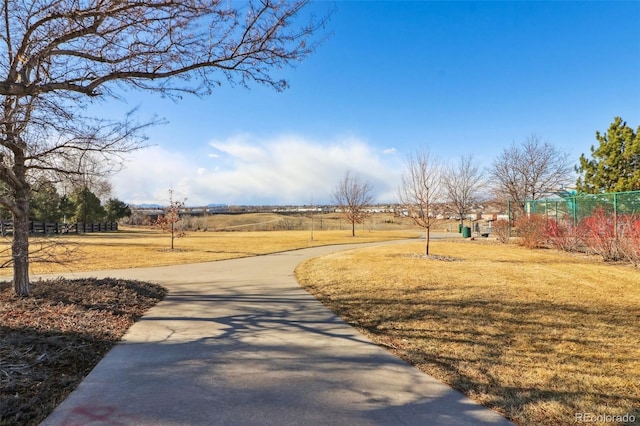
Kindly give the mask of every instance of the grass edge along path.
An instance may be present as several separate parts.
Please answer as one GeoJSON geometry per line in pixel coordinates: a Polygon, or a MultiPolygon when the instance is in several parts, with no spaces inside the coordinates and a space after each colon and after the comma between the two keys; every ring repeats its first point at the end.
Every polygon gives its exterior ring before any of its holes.
{"type": "MultiPolygon", "coordinates": [[[[159,230],[144,228],[127,228],[114,233],[71,235],[59,237],[35,237],[30,239],[31,254],[35,258],[40,257],[49,262],[31,261],[30,274],[59,274],[114,269],[162,266],[213,261],[260,255],[326,245],[372,242],[416,238],[421,235],[418,230],[372,231],[359,231],[355,237],[350,236],[350,231],[338,230],[315,231],[312,241],[310,231],[263,231],[241,232],[191,232],[185,238],[175,239],[175,250],[170,250],[170,235],[159,230]],[[51,250],[56,253],[56,257],[63,262],[52,262],[51,250]]],[[[0,264],[10,259],[10,241],[0,242],[0,264]]],[[[12,275],[11,263],[4,268],[0,268],[0,277],[12,275]]]]}
{"type": "Polygon", "coordinates": [[[418,242],[340,252],[304,262],[295,270],[300,284],[345,320],[376,342],[423,371],[461,391],[478,402],[499,412],[520,425],[551,425],[572,424],[581,419],[603,420],[602,424],[640,423],[640,282],[638,270],[628,266],[604,264],[593,257],[471,241],[449,242],[432,242],[432,258],[421,257],[422,244],[418,242]]]}

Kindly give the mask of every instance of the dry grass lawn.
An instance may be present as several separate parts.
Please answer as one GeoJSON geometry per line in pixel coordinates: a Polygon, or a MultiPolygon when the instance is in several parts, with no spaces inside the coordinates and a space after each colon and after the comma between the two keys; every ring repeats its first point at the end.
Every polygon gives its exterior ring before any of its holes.
{"type": "MultiPolygon", "coordinates": [[[[535,251],[483,241],[433,241],[431,258],[422,257],[423,242],[416,242],[342,252],[305,262],[296,271],[299,281],[343,318],[404,359],[521,425],[554,425],[573,424],[578,413],[614,416],[631,415],[640,420],[640,271],[629,266],[605,264],[592,257],[541,250],[535,251]]],[[[126,228],[116,233],[65,236],[57,239],[33,238],[31,244],[34,254],[41,245],[63,242],[58,253],[71,249],[73,261],[63,264],[32,264],[32,274],[74,272],[105,269],[168,265],[228,259],[321,245],[379,241],[416,237],[420,231],[395,229],[358,230],[354,239],[348,230],[315,229],[313,241],[309,231],[195,232],[175,241],[176,249],[171,252],[169,235],[150,228],[126,228]]],[[[8,250],[0,254],[0,263],[8,259],[8,250]]],[[[11,268],[0,269],[0,275],[11,275],[11,268]]],[[[0,242],[7,249],[10,241],[0,242]]]]}
{"type": "MultiPolygon", "coordinates": [[[[294,214],[270,213],[217,214],[201,217],[195,217],[187,219],[202,229],[206,227],[207,231],[263,231],[286,230],[308,230],[312,227],[316,230],[343,230],[348,232],[351,228],[350,222],[346,221],[340,213],[321,213],[301,212],[294,214]]],[[[357,230],[368,231],[387,231],[408,229],[413,227],[411,219],[397,216],[391,213],[375,213],[365,219],[364,223],[357,225],[357,230]]],[[[457,223],[449,221],[444,221],[438,224],[438,228],[457,230],[457,223]]]]}
{"type": "Polygon", "coordinates": [[[432,243],[432,253],[442,257],[426,258],[418,255],[424,247],[419,242],[341,252],[305,262],[296,271],[298,279],[312,293],[347,321],[404,359],[521,425],[574,425],[577,413],[614,416],[631,415],[640,423],[640,272],[630,266],[603,264],[595,258],[546,250],[531,251],[516,246],[467,241],[432,243]]]}
{"type": "MultiPolygon", "coordinates": [[[[31,274],[49,274],[111,269],[157,266],[202,262],[251,256],[323,245],[381,241],[417,237],[420,232],[413,230],[375,231],[358,230],[353,238],[348,230],[315,230],[312,241],[310,231],[205,232],[189,232],[186,237],[175,239],[174,250],[170,250],[170,235],[157,229],[140,227],[141,228],[122,228],[119,232],[75,235],[68,235],[54,238],[34,237],[30,242],[32,253],[36,255],[40,247],[56,243],[60,259],[65,260],[63,264],[31,262],[31,274]],[[65,258],[64,252],[70,252],[65,258]]],[[[10,242],[8,238],[0,244],[4,250],[0,255],[0,264],[10,258],[10,242]]],[[[10,266],[0,269],[0,276],[12,275],[12,271],[10,266]]]]}
{"type": "MultiPolygon", "coordinates": [[[[33,282],[31,296],[23,298],[14,296],[11,282],[0,282],[0,425],[37,425],[67,396],[145,310],[163,297],[165,290],[152,284],[128,281],[84,279],[78,280],[55,279],[33,282]]],[[[312,241],[310,231],[239,232],[195,232],[175,241],[175,250],[170,250],[170,235],[148,228],[131,228],[114,233],[71,235],[55,238],[33,237],[30,242],[32,255],[43,257],[42,247],[54,247],[59,259],[65,253],[71,255],[68,264],[32,263],[31,273],[59,273],[105,269],[166,265],[217,260],[256,255],[321,245],[377,241],[418,236],[417,231],[377,230],[371,232],[360,230],[354,239],[348,231],[315,230],[312,241]]],[[[5,241],[0,263],[9,259],[9,241],[5,241]]],[[[244,223],[266,219],[254,216],[245,216],[244,223]]],[[[13,271],[8,266],[0,272],[9,275],[13,271]]]]}

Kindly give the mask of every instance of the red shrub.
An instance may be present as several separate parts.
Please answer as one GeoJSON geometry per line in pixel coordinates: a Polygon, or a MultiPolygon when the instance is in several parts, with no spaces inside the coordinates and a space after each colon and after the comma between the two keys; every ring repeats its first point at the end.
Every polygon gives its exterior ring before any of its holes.
{"type": "Polygon", "coordinates": [[[621,256],[618,250],[616,239],[616,230],[614,217],[601,208],[598,208],[593,211],[591,216],[584,219],[582,223],[587,234],[586,242],[590,251],[600,256],[606,261],[611,261],[620,260],[621,256]]]}
{"type": "Polygon", "coordinates": [[[617,237],[618,251],[624,259],[636,266],[640,266],[640,220],[637,215],[625,215],[618,218],[618,233],[617,237]]]}
{"type": "Polygon", "coordinates": [[[544,247],[546,240],[546,234],[547,220],[544,216],[538,215],[530,215],[519,218],[515,223],[520,239],[519,241],[520,245],[529,248],[535,248],[544,247]]]}
{"type": "Polygon", "coordinates": [[[568,251],[577,251],[584,247],[584,243],[586,239],[586,232],[584,227],[580,226],[576,226],[570,221],[547,220],[546,233],[547,240],[551,246],[559,250],[568,251]]]}
{"type": "Polygon", "coordinates": [[[606,261],[612,261],[623,260],[628,261],[637,266],[640,265],[640,219],[637,214],[631,215],[619,215],[617,218],[613,215],[608,213],[603,209],[595,209],[591,216],[587,218],[583,221],[583,225],[587,231],[587,245],[592,252],[601,256],[606,261]]]}

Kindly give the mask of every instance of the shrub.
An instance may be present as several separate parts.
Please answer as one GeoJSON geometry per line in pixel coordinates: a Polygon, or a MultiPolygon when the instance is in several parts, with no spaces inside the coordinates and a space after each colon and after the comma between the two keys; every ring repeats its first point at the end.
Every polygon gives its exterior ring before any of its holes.
{"type": "Polygon", "coordinates": [[[497,240],[505,244],[509,243],[510,235],[510,225],[509,221],[505,220],[498,220],[493,223],[492,230],[492,234],[496,236],[497,240]]]}
{"type": "Polygon", "coordinates": [[[615,261],[623,259],[620,252],[616,232],[616,227],[614,217],[602,208],[598,208],[593,211],[591,215],[582,221],[582,225],[585,229],[586,235],[586,241],[589,251],[600,256],[606,261],[615,261]]]}
{"type": "Polygon", "coordinates": [[[587,233],[583,226],[576,226],[570,221],[566,221],[548,220],[546,226],[546,239],[553,248],[565,251],[578,251],[584,247],[587,233]]]}
{"type": "Polygon", "coordinates": [[[208,231],[208,219],[206,216],[202,217],[198,217],[187,215],[181,217],[180,225],[182,230],[187,231],[208,231]]]}
{"type": "Polygon", "coordinates": [[[637,215],[626,215],[618,218],[618,237],[617,241],[618,247],[618,251],[623,258],[631,263],[635,266],[640,266],[640,217],[637,215]]]}
{"type": "Polygon", "coordinates": [[[547,220],[544,216],[538,215],[530,215],[528,216],[524,216],[518,219],[515,223],[520,239],[519,241],[520,245],[529,248],[536,248],[543,247],[546,241],[546,236],[547,220]]]}

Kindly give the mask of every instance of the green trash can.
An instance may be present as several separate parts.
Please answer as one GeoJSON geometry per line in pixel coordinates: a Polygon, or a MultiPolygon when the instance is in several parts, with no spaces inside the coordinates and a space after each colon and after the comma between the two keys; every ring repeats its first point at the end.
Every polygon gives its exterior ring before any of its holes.
{"type": "Polygon", "coordinates": [[[467,238],[471,237],[471,228],[469,227],[463,227],[462,230],[462,236],[463,238],[467,238]]]}
{"type": "Polygon", "coordinates": [[[463,225],[461,224],[459,224],[458,229],[459,227],[458,232],[458,233],[462,233],[463,227],[463,225]]]}

